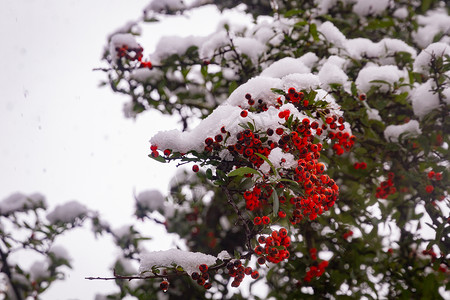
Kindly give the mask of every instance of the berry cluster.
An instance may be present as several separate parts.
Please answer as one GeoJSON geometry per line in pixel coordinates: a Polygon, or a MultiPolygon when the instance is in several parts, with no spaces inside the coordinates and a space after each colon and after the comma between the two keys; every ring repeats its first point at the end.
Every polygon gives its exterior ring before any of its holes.
{"type": "Polygon", "coordinates": [[[212,285],[211,284],[210,282],[206,282],[209,280],[208,266],[205,264],[201,264],[199,267],[200,274],[199,272],[194,272],[191,274],[191,278],[196,281],[199,285],[204,287],[206,289],[210,289],[212,285]]]}
{"type": "Polygon", "coordinates": [[[423,255],[427,255],[430,256],[432,261],[434,262],[436,260],[437,256],[437,255],[433,250],[432,248],[428,250],[423,250],[422,253],[423,255]]]}
{"type": "Polygon", "coordinates": [[[118,59],[124,58],[130,61],[138,61],[140,64],[139,68],[144,68],[144,67],[152,69],[152,63],[149,61],[142,61],[143,55],[143,48],[140,46],[136,48],[129,48],[128,45],[122,45],[122,47],[116,47],[115,50],[116,50],[118,59]]]}
{"type": "Polygon", "coordinates": [[[353,166],[354,168],[355,169],[366,169],[367,167],[367,163],[365,162],[356,162],[356,164],[355,162],[353,166]]]}
{"type": "Polygon", "coordinates": [[[248,275],[255,279],[259,278],[259,272],[256,270],[254,270],[250,267],[244,267],[241,262],[240,260],[233,260],[235,261],[231,261],[226,265],[228,272],[229,276],[234,278],[234,279],[231,284],[232,287],[239,287],[246,275],[248,275]]]}
{"type": "Polygon", "coordinates": [[[317,249],[315,248],[311,248],[309,251],[310,255],[312,260],[317,260],[317,249]]]}
{"type": "Polygon", "coordinates": [[[376,196],[377,198],[386,199],[389,195],[393,194],[397,191],[393,181],[395,176],[396,175],[392,172],[389,172],[388,175],[388,180],[381,182],[380,187],[379,185],[376,189],[376,196]]]}
{"type": "MultiPolygon", "coordinates": [[[[248,118],[250,113],[264,113],[271,106],[278,110],[278,126],[272,122],[270,126],[259,128],[255,122],[242,123],[243,130],[229,129],[222,126],[215,136],[205,137],[202,154],[191,153],[206,161],[205,157],[212,160],[217,159],[217,169],[226,174],[243,167],[252,169],[247,174],[241,175],[251,179],[246,190],[233,192],[239,194],[245,202],[245,209],[255,214],[253,221],[257,234],[262,232],[272,221],[268,215],[274,213],[274,222],[287,217],[292,225],[299,224],[304,219],[313,220],[334,205],[339,193],[339,188],[335,181],[325,173],[326,165],[319,161],[320,153],[324,146],[333,149],[335,154],[340,155],[352,148],[356,139],[346,131],[344,118],[335,114],[329,109],[328,102],[315,99],[315,92],[299,91],[290,87],[274,104],[266,103],[261,99],[255,100],[250,93],[244,96],[248,106],[240,112],[240,118],[248,118]]],[[[258,244],[253,251],[258,256],[258,262],[261,266],[267,262],[279,263],[289,258],[290,254],[288,250],[291,240],[286,229],[271,231],[269,236],[259,235],[258,244]]],[[[227,265],[231,277],[234,277],[233,286],[238,286],[246,275],[259,276],[257,272],[243,266],[236,261],[227,265]]],[[[312,267],[307,278],[318,277],[323,273],[327,263],[321,262],[320,268],[312,267]]],[[[184,159],[184,153],[173,153],[169,148],[164,151],[165,160],[184,159]]],[[[205,273],[194,275],[200,286],[206,282],[205,273]]],[[[151,156],[155,158],[159,156],[157,145],[151,145],[151,156]]],[[[199,165],[192,166],[193,172],[199,172],[199,165]]],[[[361,163],[360,168],[366,168],[365,163],[361,163]]],[[[194,161],[190,157],[184,161],[194,161]]],[[[316,260],[318,255],[314,254],[316,260]]]]}
{"type": "Polygon", "coordinates": [[[427,175],[429,179],[438,181],[442,180],[442,173],[437,172],[433,171],[429,171],[427,175]]]}
{"type": "Polygon", "coordinates": [[[311,266],[303,279],[305,282],[309,282],[314,278],[320,277],[325,271],[325,268],[328,266],[329,262],[327,261],[322,261],[316,266],[311,266]]]}
{"type": "Polygon", "coordinates": [[[354,231],[350,230],[348,231],[343,234],[343,238],[346,239],[347,239],[352,236],[353,236],[353,232],[354,231]]]}
{"type": "Polygon", "coordinates": [[[259,245],[254,249],[255,254],[259,256],[258,260],[258,264],[262,265],[265,264],[266,260],[272,263],[278,263],[284,260],[289,258],[290,254],[287,248],[291,245],[291,240],[286,229],[282,227],[279,231],[275,230],[267,237],[262,235],[258,238],[259,245]]]}

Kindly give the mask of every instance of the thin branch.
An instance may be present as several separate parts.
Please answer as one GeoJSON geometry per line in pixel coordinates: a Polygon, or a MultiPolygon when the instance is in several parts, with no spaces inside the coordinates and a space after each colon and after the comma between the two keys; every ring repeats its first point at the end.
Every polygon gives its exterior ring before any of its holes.
{"type": "Polygon", "coordinates": [[[247,250],[252,252],[252,248],[250,242],[252,236],[252,232],[249,227],[246,220],[243,216],[241,212],[234,201],[230,192],[226,187],[222,187],[222,189],[227,197],[227,201],[233,208],[238,217],[244,225],[246,234],[246,242],[247,250]]]}

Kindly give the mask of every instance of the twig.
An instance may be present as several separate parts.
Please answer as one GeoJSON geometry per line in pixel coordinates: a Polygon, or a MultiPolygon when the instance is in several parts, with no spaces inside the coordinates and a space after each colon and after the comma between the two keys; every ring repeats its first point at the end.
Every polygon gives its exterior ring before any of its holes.
{"type": "Polygon", "coordinates": [[[252,248],[250,242],[252,234],[252,232],[249,227],[246,220],[243,216],[241,212],[234,201],[229,191],[226,187],[221,187],[224,192],[227,198],[227,202],[232,206],[245,228],[247,240],[246,242],[247,250],[252,252],[252,248]]]}

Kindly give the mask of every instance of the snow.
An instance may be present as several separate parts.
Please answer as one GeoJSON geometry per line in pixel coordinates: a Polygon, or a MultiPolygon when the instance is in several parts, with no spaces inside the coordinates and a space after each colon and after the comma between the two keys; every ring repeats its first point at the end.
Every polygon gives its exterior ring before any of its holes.
{"type": "Polygon", "coordinates": [[[368,118],[369,120],[373,120],[382,121],[381,116],[380,118],[379,111],[377,110],[372,108],[368,108],[366,112],[367,112],[368,118]]]}
{"type": "Polygon", "coordinates": [[[287,91],[290,87],[294,87],[298,90],[306,89],[304,90],[311,90],[320,87],[320,81],[318,76],[310,73],[308,74],[301,74],[295,73],[297,74],[292,74],[288,75],[283,78],[283,82],[284,90],[287,91]]]}
{"type": "Polygon", "coordinates": [[[73,222],[78,218],[82,218],[88,213],[88,209],[77,201],[73,200],[72,201],[56,206],[54,210],[47,214],[48,221],[54,224],[60,222],[69,223],[73,222]]]}
{"type": "Polygon", "coordinates": [[[152,63],[156,64],[160,64],[164,60],[171,56],[176,54],[181,56],[186,52],[188,48],[195,46],[196,47],[200,47],[205,41],[208,38],[206,37],[191,36],[186,37],[172,36],[163,36],[157,43],[155,51],[150,55],[152,63]]]}
{"type": "Polygon", "coordinates": [[[375,0],[377,1],[369,0],[357,0],[355,5],[353,7],[353,12],[361,16],[375,15],[379,15],[383,13],[388,8],[389,4],[389,0],[375,0]]]}
{"type": "Polygon", "coordinates": [[[45,197],[41,194],[37,193],[27,195],[20,193],[15,193],[0,201],[0,215],[7,215],[19,211],[25,211],[29,209],[41,208],[45,208],[47,206],[45,197]]]}
{"type": "Polygon", "coordinates": [[[418,16],[417,21],[420,26],[417,31],[412,33],[413,38],[418,45],[423,48],[427,47],[428,45],[432,43],[436,35],[440,33],[448,33],[450,29],[450,17],[447,12],[443,9],[435,9],[437,10],[428,11],[425,16],[421,15],[418,16]]]}
{"type": "Polygon", "coordinates": [[[396,9],[393,14],[394,17],[400,19],[406,19],[408,16],[408,11],[406,7],[401,7],[397,9],[396,9]]]}
{"type": "Polygon", "coordinates": [[[362,92],[367,93],[372,86],[378,86],[381,92],[387,92],[391,90],[391,86],[396,82],[399,82],[400,78],[407,78],[406,71],[398,69],[398,67],[393,65],[382,66],[370,65],[362,69],[361,69],[355,81],[356,85],[362,92]],[[383,81],[387,83],[375,82],[371,82],[376,80],[377,81],[383,81]]]}
{"type": "Polygon", "coordinates": [[[309,68],[299,59],[289,57],[285,57],[273,63],[261,73],[261,76],[277,78],[281,78],[287,75],[295,73],[310,73],[311,69],[309,68]]]}
{"type": "Polygon", "coordinates": [[[450,55],[450,47],[448,44],[437,42],[439,43],[433,43],[420,52],[414,62],[413,68],[414,72],[422,73],[426,75],[430,74],[431,61],[433,57],[437,58],[442,57],[446,55],[450,55]]]}
{"type": "Polygon", "coordinates": [[[185,272],[186,272],[190,275],[194,272],[199,272],[199,268],[198,268],[200,264],[205,264],[209,266],[216,263],[217,258],[213,256],[198,252],[194,252],[184,251],[177,249],[169,249],[171,250],[149,252],[142,254],[140,258],[140,262],[139,273],[151,272],[152,267],[166,267],[181,266],[185,272]]]}
{"type": "Polygon", "coordinates": [[[114,228],[112,231],[116,238],[120,240],[121,239],[131,234],[133,226],[131,225],[124,225],[117,228],[114,228]]]}
{"type": "Polygon", "coordinates": [[[42,278],[46,278],[50,276],[49,264],[47,260],[43,260],[45,261],[37,261],[32,264],[29,270],[31,280],[37,280],[42,278]]]}
{"type": "Polygon", "coordinates": [[[434,109],[438,108],[439,104],[439,97],[437,93],[432,92],[432,89],[436,87],[432,79],[429,79],[428,81],[422,84],[415,88],[412,92],[411,100],[413,109],[415,115],[421,118],[423,117],[434,109]]]}
{"type": "Polygon", "coordinates": [[[142,207],[151,211],[153,211],[164,208],[164,205],[165,199],[161,192],[158,190],[148,190],[139,193],[136,198],[137,201],[142,207]]]}
{"type": "Polygon", "coordinates": [[[303,64],[309,68],[312,68],[319,60],[319,59],[315,53],[311,52],[307,52],[298,59],[302,62],[303,62],[303,64]]]}
{"type": "Polygon", "coordinates": [[[339,84],[344,85],[348,82],[348,77],[346,73],[342,70],[342,68],[335,64],[331,61],[327,61],[322,67],[319,72],[318,75],[319,79],[322,84],[322,88],[327,89],[328,89],[330,84],[339,84]]]}
{"type": "Polygon", "coordinates": [[[144,11],[148,11],[150,10],[159,13],[166,11],[175,11],[182,10],[186,8],[182,0],[154,0],[150,2],[150,3],[144,10],[144,11]]]}
{"type": "Polygon", "coordinates": [[[238,51],[242,54],[244,54],[250,58],[255,65],[258,61],[258,58],[263,54],[266,49],[266,46],[255,38],[245,37],[236,37],[233,41],[238,51]]]}
{"type": "Polygon", "coordinates": [[[244,84],[235,89],[226,102],[226,104],[234,106],[240,106],[243,108],[248,108],[249,106],[245,96],[248,92],[254,100],[263,99],[267,103],[275,103],[279,95],[276,94],[270,89],[275,88],[282,89],[282,80],[276,78],[272,78],[259,76],[251,79],[244,84]]]}
{"type": "Polygon", "coordinates": [[[68,252],[63,246],[57,245],[53,245],[50,250],[49,253],[51,253],[58,259],[63,259],[69,262],[71,261],[71,258],[68,252]]]}
{"type": "Polygon", "coordinates": [[[329,42],[340,48],[343,48],[345,43],[347,39],[346,38],[334,24],[328,21],[327,21],[319,26],[318,26],[317,30],[323,34],[323,38],[329,42]]]}
{"type": "Polygon", "coordinates": [[[232,258],[231,256],[226,250],[222,250],[218,255],[217,258],[221,260],[231,259],[232,258]]]}
{"type": "Polygon", "coordinates": [[[151,69],[147,68],[140,68],[132,71],[130,77],[131,78],[137,81],[142,82],[148,82],[154,85],[155,85],[160,81],[163,76],[163,72],[160,70],[155,68],[151,69]]]}
{"type": "Polygon", "coordinates": [[[421,131],[419,127],[419,122],[415,120],[412,120],[407,123],[400,125],[390,125],[385,128],[384,135],[386,140],[392,142],[398,142],[400,135],[404,134],[403,135],[403,138],[408,137],[412,137],[417,136],[421,134],[421,131]]]}
{"type": "Polygon", "coordinates": [[[213,34],[207,38],[205,42],[200,46],[199,52],[200,58],[205,59],[210,59],[214,56],[215,50],[228,44],[229,43],[229,39],[225,31],[221,31],[213,34]]]}

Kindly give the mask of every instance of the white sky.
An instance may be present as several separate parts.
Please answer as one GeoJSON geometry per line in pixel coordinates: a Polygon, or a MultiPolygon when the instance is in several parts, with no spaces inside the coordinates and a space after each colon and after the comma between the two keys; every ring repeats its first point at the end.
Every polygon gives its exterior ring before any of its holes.
{"type": "MultiPolygon", "coordinates": [[[[180,127],[175,121],[156,112],[146,113],[135,121],[123,118],[122,105],[128,98],[111,93],[109,87],[98,88],[99,81],[105,78],[103,72],[92,72],[93,68],[101,66],[100,59],[107,35],[128,21],[138,17],[149,0],[86,0],[68,1],[46,0],[25,0],[21,1],[3,0],[0,12],[0,35],[2,59],[0,65],[0,201],[15,192],[31,193],[39,192],[45,195],[51,208],[58,204],[74,199],[101,213],[114,228],[135,221],[130,218],[133,211],[133,190],[139,191],[158,187],[165,194],[169,180],[174,171],[175,167],[160,164],[148,158],[150,137],[160,130],[180,127]]],[[[45,299],[93,299],[93,295],[109,291],[114,286],[111,282],[83,280],[85,276],[110,276],[109,267],[118,251],[109,240],[95,240],[85,229],[69,233],[56,243],[67,247],[73,258],[74,271],[69,273],[68,280],[55,284],[45,295],[45,299]]],[[[159,36],[170,34],[196,34],[203,35],[214,31],[215,26],[205,26],[208,19],[195,23],[183,17],[183,20],[150,26],[152,40],[146,40],[145,55],[150,53],[159,36]]],[[[162,229],[147,225],[145,235],[156,236],[162,233],[162,229]]],[[[170,247],[170,242],[153,243],[154,250],[170,247]]]]}

